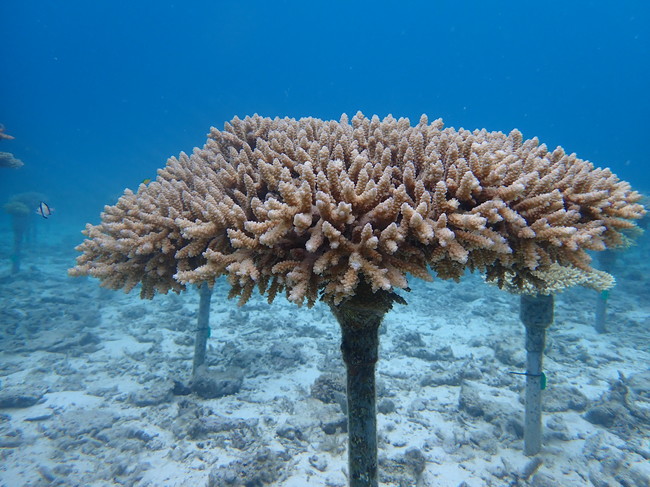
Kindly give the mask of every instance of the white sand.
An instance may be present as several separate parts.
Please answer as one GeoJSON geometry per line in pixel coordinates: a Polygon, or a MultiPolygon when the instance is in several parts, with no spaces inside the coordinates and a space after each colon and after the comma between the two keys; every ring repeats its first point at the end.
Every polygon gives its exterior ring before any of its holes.
{"type": "MultiPolygon", "coordinates": [[[[23,265],[27,276],[17,285],[10,278],[2,283],[2,294],[15,287],[15,296],[1,296],[7,321],[17,313],[23,317],[16,333],[20,337],[36,309],[52,310],[34,326],[24,351],[16,352],[13,341],[3,334],[0,374],[3,389],[19,387],[47,390],[41,403],[25,408],[0,410],[2,438],[22,437],[21,445],[0,449],[0,484],[9,487],[24,485],[69,485],[206,486],[210,470],[249,457],[262,446],[288,453],[290,459],[282,463],[286,479],[270,485],[294,486],[346,486],[346,434],[325,435],[319,425],[343,417],[338,404],[324,404],[310,396],[310,387],[322,372],[345,373],[340,359],[338,327],[326,306],[320,303],[311,310],[278,299],[271,307],[259,296],[242,308],[225,299],[226,287],[222,284],[213,296],[208,362],[214,370],[226,370],[234,364],[243,367],[243,388],[236,394],[206,401],[195,396],[175,396],[151,406],[134,406],[131,395],[149,388],[171,388],[172,380],[187,381],[191,369],[193,330],[199,295],[192,289],[181,296],[159,296],[145,303],[138,296],[100,290],[94,280],[76,281],[64,276],[70,254],[53,245],[41,256],[28,257],[23,265]],[[188,401],[226,418],[258,421],[255,443],[243,449],[233,447],[224,435],[195,439],[176,435],[180,405],[188,401]],[[72,347],[70,353],[28,349],[30,342],[47,329],[68,338],[90,332],[100,339],[95,350],[72,347]],[[99,323],[87,329],[71,327],[64,309],[96,307],[100,315],[99,323]],[[102,429],[88,432],[80,425],[77,439],[66,434],[78,418],[102,429]],[[279,437],[277,429],[288,424],[301,432],[302,440],[279,437]],[[63,295],[75,304],[60,306],[42,298],[63,295]],[[152,438],[142,441],[126,430],[152,438]],[[318,460],[327,464],[321,471],[314,466],[318,460]]],[[[390,398],[397,411],[377,416],[383,474],[404,479],[406,486],[594,485],[596,481],[613,482],[614,475],[627,475],[628,482],[641,482],[649,473],[646,459],[627,448],[631,444],[649,447],[647,438],[648,424],[624,441],[611,430],[584,420],[582,411],[547,412],[542,462],[532,483],[521,476],[530,459],[522,454],[522,440],[502,428],[512,416],[523,417],[523,405],[519,400],[524,378],[507,373],[522,369],[495,359],[495,348],[511,347],[514,364],[524,357],[523,327],[518,320],[518,299],[484,284],[478,276],[470,276],[461,283],[412,283],[412,293],[402,293],[410,305],[396,307],[386,316],[378,368],[379,399],[390,398]],[[421,380],[461,369],[480,369],[480,376],[467,381],[496,412],[496,418],[474,417],[459,409],[460,385],[421,385],[421,380]],[[413,347],[434,353],[451,346],[454,360],[432,360],[415,357],[404,346],[404,336],[419,336],[424,345],[413,347]],[[403,463],[407,449],[418,448],[426,459],[426,468],[417,482],[403,463]],[[601,460],[612,457],[615,466],[601,460]]],[[[549,390],[573,385],[592,402],[600,399],[621,372],[626,377],[649,370],[650,298],[647,266],[641,282],[626,288],[624,275],[610,297],[611,333],[601,336],[592,328],[595,293],[576,289],[557,296],[555,324],[549,331],[545,366],[549,390]]],[[[650,413],[650,399],[635,398],[637,407],[650,413]]],[[[1,248],[1,267],[9,268],[7,244],[1,248]]],[[[640,270],[635,260],[645,247],[627,259],[640,270]]]]}

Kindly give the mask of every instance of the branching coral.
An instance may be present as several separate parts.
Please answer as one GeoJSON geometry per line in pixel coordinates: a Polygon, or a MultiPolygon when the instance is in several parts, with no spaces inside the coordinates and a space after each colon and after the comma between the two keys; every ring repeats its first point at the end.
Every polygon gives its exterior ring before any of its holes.
{"type": "Polygon", "coordinates": [[[407,275],[430,280],[429,268],[441,278],[459,279],[466,269],[484,271],[492,281],[511,282],[514,273],[521,288],[540,281],[533,275],[555,264],[590,271],[588,251],[615,247],[623,243],[621,232],[644,214],[639,195],[607,169],[600,169],[558,148],[550,151],[536,139],[523,140],[522,134],[444,128],[441,119],[429,124],[425,115],[412,127],[407,119],[366,117],[359,113],[349,122],[345,114],[339,122],[307,118],[299,120],[249,117],[228,122],[223,131],[212,129],[205,147],[169,160],[152,184],[140,186],[136,193],[127,190],[115,206],[106,207],[99,226],[88,225],[73,275],[94,275],[107,287],[129,290],[141,282],[143,297],[151,297],[156,292],[179,291],[188,283],[212,282],[224,273],[243,304],[256,286],[272,300],[281,291],[293,302],[313,304],[320,294],[333,304],[353,295],[361,280],[369,283],[373,291],[407,287],[407,275]]]}

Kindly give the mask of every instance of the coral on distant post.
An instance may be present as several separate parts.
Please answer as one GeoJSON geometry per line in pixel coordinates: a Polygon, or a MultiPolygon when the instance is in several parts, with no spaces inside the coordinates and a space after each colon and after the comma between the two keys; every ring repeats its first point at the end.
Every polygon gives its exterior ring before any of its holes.
{"type": "Polygon", "coordinates": [[[45,200],[45,196],[36,192],[27,192],[14,195],[10,199],[4,206],[4,211],[12,216],[12,227],[14,240],[13,244],[12,267],[12,272],[15,273],[19,272],[21,263],[23,246],[32,228],[33,219],[35,215],[35,211],[41,201],[45,200]]]}
{"type": "MultiPolygon", "coordinates": [[[[212,284],[220,275],[228,275],[232,295],[245,304],[256,286],[271,301],[282,291],[292,303],[312,305],[320,297],[329,303],[342,326],[349,387],[359,356],[366,357],[364,376],[374,375],[377,326],[396,298],[393,290],[408,288],[407,275],[430,281],[429,268],[440,278],[458,280],[467,269],[484,271],[499,286],[537,287],[541,281],[535,274],[556,264],[592,272],[588,250],[602,250],[622,244],[621,232],[644,214],[639,195],[607,169],[598,169],[559,148],[550,151],[536,139],[523,140],[522,134],[444,128],[441,119],[430,123],[424,115],[415,127],[406,119],[364,117],[360,112],[349,121],[345,114],[340,121],[273,119],[256,116],[232,120],[223,131],[212,129],[205,147],[169,160],[153,183],[141,185],[136,193],[127,190],[115,206],[106,206],[100,225],[87,225],[77,264],[70,274],[98,276],[104,286],[128,291],[141,283],[141,297],[150,298],[157,292],[180,291],[188,284],[212,284]]],[[[350,446],[351,486],[377,485],[373,398],[360,408],[367,416],[350,416],[350,431],[364,431],[350,446]]],[[[348,393],[363,400],[374,394],[372,387],[348,393]]]]}

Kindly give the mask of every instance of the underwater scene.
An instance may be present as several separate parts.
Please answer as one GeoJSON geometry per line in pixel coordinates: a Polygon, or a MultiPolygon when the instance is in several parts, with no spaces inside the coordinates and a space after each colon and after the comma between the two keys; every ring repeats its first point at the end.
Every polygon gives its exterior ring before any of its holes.
{"type": "Polygon", "coordinates": [[[650,3],[635,1],[543,2],[261,2],[48,2],[36,0],[0,4],[0,38],[4,44],[0,112],[0,486],[289,487],[650,487],[650,172],[647,146],[650,127],[650,3]]]}

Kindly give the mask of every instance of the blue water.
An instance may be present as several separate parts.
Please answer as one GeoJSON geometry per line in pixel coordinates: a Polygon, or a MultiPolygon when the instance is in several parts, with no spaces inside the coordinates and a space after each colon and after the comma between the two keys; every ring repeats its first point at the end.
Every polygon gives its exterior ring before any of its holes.
{"type": "MultiPolygon", "coordinates": [[[[15,140],[0,140],[0,151],[12,152],[26,164],[20,169],[0,168],[0,393],[14,386],[39,389],[35,400],[50,416],[0,405],[0,485],[44,485],[70,480],[70,485],[202,485],[211,470],[229,462],[228,439],[204,444],[176,435],[178,399],[164,399],[161,407],[134,412],[131,389],[155,381],[162,390],[177,378],[188,379],[198,297],[195,290],[140,303],[137,291],[128,296],[99,289],[96,281],[66,278],[86,222],[98,223],[102,208],[155,173],[170,157],[204,144],[209,128],[245,115],[334,118],[362,110],[366,115],[443,118],[448,126],[505,131],[517,128],[528,138],[535,136],[552,148],[559,145],[631,182],[634,188],[650,195],[650,0],[477,1],[209,1],[0,0],[0,122],[15,140]],[[46,221],[35,215],[21,255],[13,246],[11,220],[2,207],[15,193],[41,192],[55,213],[46,221]],[[97,413],[118,413],[120,424],[103,436],[94,433],[118,423],[97,413]],[[79,437],[77,420],[94,426],[79,437]],[[162,478],[165,470],[176,483],[149,480],[162,478]],[[23,259],[20,273],[8,270],[23,259]]],[[[395,367],[381,377],[390,386],[399,414],[381,433],[380,450],[394,456],[411,446],[423,447],[422,428],[430,419],[435,451],[430,454],[429,479],[452,472],[445,485],[483,485],[480,479],[529,484],[519,473],[522,439],[508,429],[524,411],[517,398],[523,365],[523,330],[517,316],[517,299],[483,285],[475,275],[474,281],[415,284],[407,308],[395,306],[382,339],[382,359],[395,367]],[[486,407],[499,408],[492,439],[480,435],[488,420],[458,414],[447,377],[476,379],[478,370],[486,407]],[[420,379],[445,374],[436,390],[420,379]],[[506,473],[511,459],[517,469],[506,473]],[[454,449],[462,439],[466,450],[454,449]]],[[[571,484],[588,479],[640,485],[648,479],[647,422],[631,413],[648,410],[649,250],[647,233],[643,242],[608,259],[619,284],[610,294],[600,294],[600,305],[608,298],[607,336],[592,331],[597,294],[583,290],[558,296],[546,367],[554,400],[580,386],[596,406],[615,404],[616,423],[588,422],[568,407],[544,413],[553,427],[546,427],[544,471],[571,484]],[[639,387],[633,394],[619,395],[628,378],[639,387]]],[[[303,461],[292,473],[297,481],[314,473],[303,468],[316,454],[331,462],[326,475],[342,478],[340,454],[317,445],[324,416],[301,403],[321,369],[340,371],[336,322],[327,309],[304,310],[277,299],[271,312],[256,294],[246,309],[225,300],[221,282],[214,292],[209,360],[213,369],[246,368],[243,395],[209,403],[199,410],[264,418],[258,444],[281,441],[268,411],[305,423],[309,439],[290,449],[303,461]]],[[[542,479],[529,485],[562,485],[542,479]]],[[[251,459],[242,449],[231,456],[251,459]]],[[[205,416],[196,416],[188,425],[200,424],[205,416]]]]}
{"type": "Polygon", "coordinates": [[[267,116],[339,118],[342,112],[405,116],[416,122],[421,113],[445,119],[447,125],[508,131],[517,126],[527,137],[537,136],[550,146],[560,145],[599,166],[607,166],[642,191],[650,188],[647,147],[650,107],[650,3],[641,1],[461,2],[305,2],[301,1],[181,2],[35,1],[5,1],[0,4],[1,79],[0,84],[0,122],[16,140],[0,142],[0,150],[12,152],[26,163],[20,170],[0,169],[0,200],[14,193],[35,190],[47,195],[60,223],[97,222],[103,204],[113,203],[126,187],[135,188],[143,179],[153,177],[168,157],[203,144],[210,126],[222,127],[231,117],[257,113],[267,116]]]}

